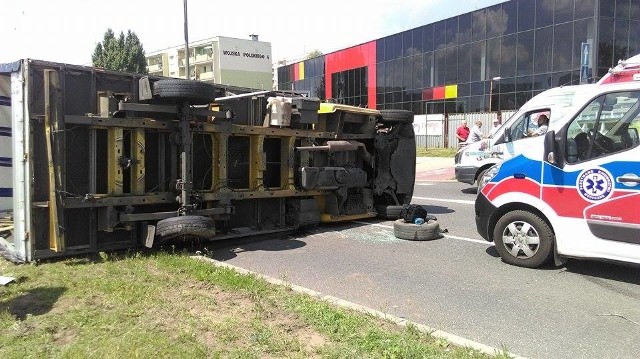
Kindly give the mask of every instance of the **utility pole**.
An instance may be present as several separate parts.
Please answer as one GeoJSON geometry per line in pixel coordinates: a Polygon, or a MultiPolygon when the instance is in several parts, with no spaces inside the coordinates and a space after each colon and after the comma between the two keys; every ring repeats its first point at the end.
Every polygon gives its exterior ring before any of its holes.
{"type": "Polygon", "coordinates": [[[187,0],[183,0],[184,6],[184,26],[185,48],[185,68],[186,66],[185,77],[186,79],[190,79],[190,73],[189,54],[189,50],[188,29],[188,25],[187,4],[187,0]]]}

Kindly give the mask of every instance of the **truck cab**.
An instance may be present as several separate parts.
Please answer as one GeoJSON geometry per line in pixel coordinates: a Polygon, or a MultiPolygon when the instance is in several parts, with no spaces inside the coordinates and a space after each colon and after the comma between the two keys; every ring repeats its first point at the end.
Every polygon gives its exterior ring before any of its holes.
{"type": "Polygon", "coordinates": [[[501,161],[515,157],[540,139],[527,135],[537,129],[536,118],[541,115],[546,115],[550,121],[549,126],[562,119],[567,109],[571,107],[577,95],[596,85],[578,85],[554,88],[545,91],[535,96],[525,104],[488,138],[477,142],[471,143],[459,150],[455,157],[455,176],[458,181],[470,184],[478,183],[488,169],[501,161]]]}
{"type": "Polygon", "coordinates": [[[531,268],[542,266],[553,258],[556,264],[562,264],[566,258],[581,258],[640,264],[640,83],[629,82],[590,87],[561,120],[553,123],[539,146],[531,146],[518,155],[495,166],[484,175],[486,184],[481,187],[475,205],[477,230],[483,238],[494,243],[503,260],[508,263],[531,268]]]}

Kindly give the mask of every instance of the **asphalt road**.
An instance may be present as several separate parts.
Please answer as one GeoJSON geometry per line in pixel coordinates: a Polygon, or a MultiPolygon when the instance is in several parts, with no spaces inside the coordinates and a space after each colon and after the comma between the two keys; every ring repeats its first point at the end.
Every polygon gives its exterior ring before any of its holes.
{"type": "Polygon", "coordinates": [[[414,203],[423,204],[449,232],[445,237],[434,241],[418,242],[398,240],[393,236],[392,221],[368,221],[318,227],[308,232],[284,239],[275,239],[249,243],[218,243],[213,250],[213,258],[382,311],[491,346],[505,348],[515,354],[532,358],[636,358],[640,352],[640,269],[592,261],[571,261],[565,266],[533,270],[511,266],[502,262],[491,244],[482,240],[475,230],[473,207],[476,189],[456,182],[422,183],[415,186],[414,203]]]}

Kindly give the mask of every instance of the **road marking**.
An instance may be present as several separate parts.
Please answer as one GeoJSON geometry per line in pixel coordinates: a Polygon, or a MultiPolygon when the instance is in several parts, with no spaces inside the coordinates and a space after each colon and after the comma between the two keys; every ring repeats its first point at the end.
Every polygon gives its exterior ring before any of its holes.
{"type": "MultiPolygon", "coordinates": [[[[475,239],[450,235],[446,233],[441,234],[447,238],[475,243],[477,244],[481,244],[487,246],[493,246],[493,243],[482,240],[475,239]]],[[[373,223],[361,221],[353,221],[353,222],[361,224],[370,225],[376,227],[384,228],[389,229],[393,229],[393,226],[373,223]]]]}
{"type": "Polygon", "coordinates": [[[434,183],[427,182],[423,183],[422,183],[416,182],[415,185],[418,186],[432,186],[436,184],[434,183]]]}
{"type": "Polygon", "coordinates": [[[444,233],[443,236],[448,238],[465,241],[480,244],[482,244],[486,246],[493,246],[494,244],[490,242],[483,240],[479,240],[470,238],[454,236],[444,233]]]}
{"type": "Polygon", "coordinates": [[[425,200],[442,202],[446,202],[462,204],[468,204],[472,205],[475,204],[475,201],[467,200],[446,199],[439,198],[423,197],[418,197],[414,196],[413,199],[425,200]]]}

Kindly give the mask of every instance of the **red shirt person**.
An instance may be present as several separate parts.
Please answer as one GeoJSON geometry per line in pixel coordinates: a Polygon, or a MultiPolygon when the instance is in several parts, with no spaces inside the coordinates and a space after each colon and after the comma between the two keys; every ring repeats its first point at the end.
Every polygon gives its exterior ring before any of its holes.
{"type": "Polygon", "coordinates": [[[458,139],[460,144],[461,143],[465,143],[470,133],[470,130],[468,126],[466,121],[463,121],[461,125],[457,128],[456,132],[456,136],[458,139]]]}

